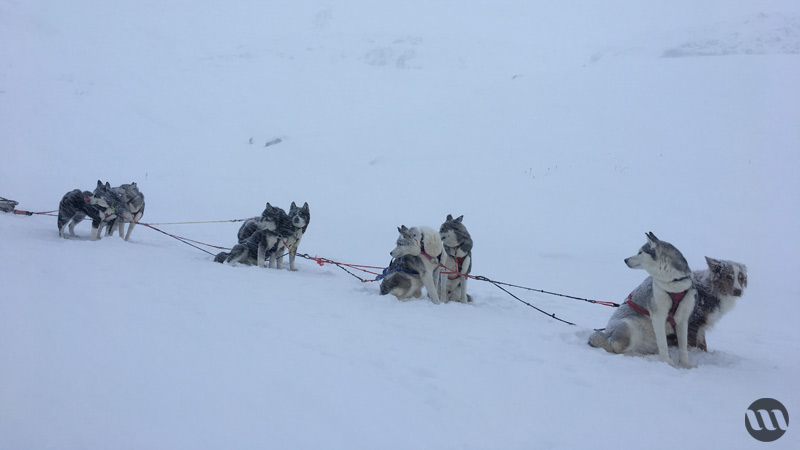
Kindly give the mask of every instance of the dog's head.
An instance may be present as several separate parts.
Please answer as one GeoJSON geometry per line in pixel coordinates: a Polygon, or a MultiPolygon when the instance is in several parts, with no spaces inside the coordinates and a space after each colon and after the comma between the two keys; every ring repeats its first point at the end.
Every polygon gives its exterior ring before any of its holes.
{"type": "Polygon", "coordinates": [[[651,232],[646,233],[647,241],[641,248],[637,254],[624,260],[628,267],[634,269],[642,269],[646,271],[656,279],[664,281],[670,281],[691,275],[688,263],[681,253],[672,244],[660,240],[651,232]]]}
{"type": "Polygon", "coordinates": [[[112,188],[109,182],[103,183],[98,179],[96,187],[89,199],[89,204],[93,206],[99,211],[108,219],[110,219],[117,215],[121,215],[128,220],[132,220],[132,217],[125,206],[121,198],[112,188]]]}
{"type": "Polygon", "coordinates": [[[724,295],[739,297],[743,294],[744,287],[747,287],[747,269],[745,265],[737,262],[714,259],[706,256],[706,259],[711,277],[712,288],[714,292],[724,295]]]}
{"type": "Polygon", "coordinates": [[[463,215],[454,219],[452,215],[448,215],[445,222],[441,226],[439,231],[443,244],[448,247],[457,247],[468,241],[469,241],[471,248],[471,238],[466,228],[463,224],[463,215]]]}
{"type": "Polygon", "coordinates": [[[417,228],[407,228],[404,224],[400,227],[398,227],[399,236],[396,243],[396,248],[391,251],[390,254],[393,258],[399,258],[407,255],[418,256],[421,254],[421,234],[417,228]]]}
{"type": "Polygon", "coordinates": [[[292,202],[288,215],[290,220],[292,224],[295,228],[300,228],[304,233],[307,228],[310,221],[310,211],[309,206],[307,202],[302,207],[298,207],[295,202],[292,202]]]}

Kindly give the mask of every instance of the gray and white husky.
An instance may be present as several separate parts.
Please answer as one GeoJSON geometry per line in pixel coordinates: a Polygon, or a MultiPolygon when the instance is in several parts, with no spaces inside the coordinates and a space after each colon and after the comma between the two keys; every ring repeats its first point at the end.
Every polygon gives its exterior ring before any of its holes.
{"type": "Polygon", "coordinates": [[[658,353],[660,360],[672,364],[668,353],[667,332],[668,322],[674,328],[677,338],[679,353],[679,364],[684,367],[689,367],[688,354],[688,325],[696,300],[696,290],[693,285],[691,269],[683,256],[673,245],[658,239],[651,231],[647,235],[647,242],[636,255],[625,259],[626,266],[635,269],[643,269],[651,275],[628,296],[628,300],[613,313],[604,331],[597,331],[589,337],[589,344],[594,347],[601,347],[612,353],[658,353]]]}
{"type": "Polygon", "coordinates": [[[453,273],[447,275],[447,300],[453,300],[465,303],[473,301],[467,293],[466,287],[468,278],[460,274],[468,275],[471,271],[473,241],[463,222],[463,215],[455,219],[449,213],[446,220],[440,227],[440,234],[444,248],[448,256],[447,268],[453,273]]]}
{"type": "Polygon", "coordinates": [[[442,266],[447,264],[447,254],[444,250],[441,237],[434,229],[427,227],[416,227],[408,228],[403,225],[397,229],[401,235],[397,240],[395,249],[390,252],[391,256],[396,259],[408,256],[418,257],[422,263],[421,267],[420,276],[428,295],[434,303],[438,304],[446,300],[446,281],[442,272],[442,266]]]}
{"type": "MultiPolygon", "coordinates": [[[[707,351],[706,331],[710,329],[718,322],[720,318],[734,307],[736,300],[742,296],[748,281],[746,265],[736,262],[716,259],[705,257],[709,269],[696,271],[692,273],[694,285],[697,290],[697,300],[693,311],[689,319],[688,332],[688,346],[707,351]]],[[[674,331],[668,332],[668,342],[670,346],[677,346],[677,337],[674,331]]]]}
{"type": "Polygon", "coordinates": [[[94,241],[100,239],[101,229],[107,222],[116,218],[122,208],[120,199],[112,190],[108,181],[104,185],[99,179],[94,192],[84,191],[76,189],[65,194],[60,202],[57,223],[60,236],[64,238],[68,237],[65,231],[68,227],[70,237],[75,236],[74,227],[88,215],[92,220],[92,230],[90,239],[94,241]]]}
{"type": "Polygon", "coordinates": [[[406,300],[412,297],[417,298],[421,297],[423,284],[420,273],[426,269],[420,257],[407,255],[399,258],[393,258],[389,265],[377,279],[381,280],[380,291],[381,296],[389,294],[396,296],[400,300],[406,300]]]}
{"type": "MultiPolygon", "coordinates": [[[[286,249],[289,256],[289,260],[290,270],[294,271],[298,270],[295,265],[295,259],[298,247],[303,236],[307,229],[310,222],[310,210],[307,202],[300,208],[292,201],[288,215],[288,219],[291,225],[291,232],[281,241],[286,249]]],[[[277,264],[281,269],[282,263],[283,252],[279,252],[277,264]]]]}
{"type": "Polygon", "coordinates": [[[140,220],[143,215],[145,206],[144,196],[139,190],[136,182],[129,184],[123,184],[112,189],[118,196],[121,200],[121,203],[127,214],[119,216],[108,223],[106,234],[107,236],[113,234],[116,229],[120,230],[118,235],[122,238],[124,233],[124,240],[128,241],[134,227],[140,220]],[[130,223],[126,234],[124,232],[124,223],[130,223]]]}
{"type": "Polygon", "coordinates": [[[246,264],[256,264],[260,267],[265,267],[268,259],[270,268],[283,269],[283,248],[289,250],[290,270],[297,270],[295,266],[295,257],[300,240],[305,232],[310,221],[310,210],[307,202],[303,207],[297,207],[293,201],[288,215],[282,208],[273,206],[268,202],[265,209],[260,217],[249,219],[240,227],[237,235],[239,243],[228,253],[222,252],[215,257],[215,261],[220,262],[226,261],[235,266],[239,262],[246,264]]]}

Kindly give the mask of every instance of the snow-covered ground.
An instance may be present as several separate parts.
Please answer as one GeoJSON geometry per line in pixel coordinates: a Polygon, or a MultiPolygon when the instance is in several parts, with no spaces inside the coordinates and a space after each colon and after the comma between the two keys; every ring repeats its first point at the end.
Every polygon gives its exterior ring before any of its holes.
{"type": "MultiPolygon", "coordinates": [[[[710,352],[691,352],[692,370],[674,369],[652,357],[614,356],[585,345],[591,329],[604,326],[612,309],[516,289],[519,298],[578,325],[565,325],[536,312],[486,282],[470,282],[474,303],[435,305],[423,299],[405,302],[379,295],[377,283],[362,283],[334,266],[299,260],[299,273],[213,264],[209,255],[140,225],[129,243],[114,236],[90,243],[88,222],[77,227],[81,240],[60,240],[53,217],[0,214],[0,449],[319,449],[758,448],[743,425],[746,407],[763,396],[780,400],[795,419],[800,412],[800,326],[800,295],[793,258],[800,250],[800,5],[796,1],[506,2],[404,1],[92,1],[0,0],[0,194],[33,211],[53,210],[67,190],[93,188],[98,178],[116,185],[136,181],[147,198],[145,222],[211,221],[258,216],[267,202],[287,208],[292,201],[309,202],[313,218],[299,251],[350,263],[386,266],[400,224],[439,227],[447,214],[462,215],[475,243],[473,273],[511,283],[599,300],[620,301],[647,275],[622,263],[644,243],[647,230],[678,246],[694,269],[703,268],[705,255],[747,263],[750,285],[738,305],[708,336],[710,352]]],[[[232,246],[239,223],[158,226],[165,231],[221,246],[232,246]]],[[[770,448],[799,448],[798,428],[791,420],[788,432],[770,448]]]]}

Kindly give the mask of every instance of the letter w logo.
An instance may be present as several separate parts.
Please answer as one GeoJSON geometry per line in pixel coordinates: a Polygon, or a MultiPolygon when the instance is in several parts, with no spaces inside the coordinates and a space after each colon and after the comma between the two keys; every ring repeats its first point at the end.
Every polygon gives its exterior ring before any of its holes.
{"type": "Polygon", "coordinates": [[[787,420],[783,413],[780,409],[775,409],[771,411],[762,409],[757,411],[749,410],[746,411],[746,417],[748,424],[753,430],[758,431],[766,430],[769,431],[775,431],[779,429],[785,432],[788,428],[787,420]]]}

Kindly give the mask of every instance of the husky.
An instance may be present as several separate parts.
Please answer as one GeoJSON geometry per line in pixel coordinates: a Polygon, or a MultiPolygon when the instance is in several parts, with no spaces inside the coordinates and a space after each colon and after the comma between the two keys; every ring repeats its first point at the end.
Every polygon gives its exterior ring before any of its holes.
{"type": "MultiPolygon", "coordinates": [[[[270,267],[274,268],[280,241],[288,230],[287,225],[289,221],[288,216],[282,208],[273,206],[268,202],[265,209],[259,218],[249,219],[241,226],[237,234],[239,243],[232,248],[230,253],[225,255],[225,261],[234,266],[241,262],[245,264],[256,264],[260,267],[265,267],[266,260],[270,258],[270,267]]],[[[214,260],[218,260],[224,253],[220,253],[214,260]]]]}
{"type": "MultiPolygon", "coordinates": [[[[295,202],[292,202],[288,215],[292,230],[290,234],[286,235],[282,241],[283,245],[286,249],[289,256],[289,266],[291,271],[297,271],[295,264],[296,253],[301,239],[306,231],[310,221],[310,211],[308,203],[304,203],[303,207],[298,207],[295,202]]],[[[279,269],[282,265],[283,252],[279,252],[277,264],[279,269]]]]}
{"type": "Polygon", "coordinates": [[[472,298],[467,293],[466,288],[468,277],[462,276],[471,273],[471,252],[473,244],[472,238],[463,223],[463,215],[455,219],[449,213],[446,220],[440,227],[440,236],[448,257],[447,267],[452,273],[447,275],[447,301],[454,300],[464,303],[471,302],[472,298]]]}
{"type": "MultiPolygon", "coordinates": [[[[689,319],[688,332],[688,347],[698,348],[704,351],[708,351],[705,333],[712,328],[721,317],[733,308],[737,299],[743,295],[744,288],[747,287],[747,269],[745,265],[737,262],[716,259],[705,257],[708,266],[707,270],[694,271],[692,274],[694,285],[697,290],[697,300],[693,311],[689,319]]],[[[677,346],[677,337],[674,331],[668,335],[668,342],[670,346],[677,346]]]]}
{"type": "Polygon", "coordinates": [[[119,197],[112,191],[108,181],[104,184],[98,179],[96,189],[92,192],[76,189],[65,194],[60,203],[57,223],[60,236],[64,238],[68,237],[65,231],[68,227],[70,237],[75,237],[74,227],[88,215],[92,220],[92,230],[90,239],[94,241],[100,239],[100,231],[107,222],[116,218],[121,209],[119,197]]]}
{"type": "Polygon", "coordinates": [[[436,305],[446,300],[446,282],[443,278],[442,267],[447,265],[447,254],[444,250],[440,235],[434,229],[427,227],[416,227],[408,228],[404,224],[398,229],[400,236],[396,243],[396,248],[389,253],[395,259],[407,256],[413,256],[418,257],[422,263],[420,274],[422,282],[426,289],[428,295],[436,305]]]}
{"type": "Polygon", "coordinates": [[[122,205],[127,213],[131,220],[125,219],[122,215],[110,221],[106,231],[107,236],[112,235],[117,228],[119,231],[119,235],[122,239],[124,231],[124,222],[130,223],[127,231],[124,235],[124,240],[128,241],[134,227],[139,221],[143,215],[144,211],[145,203],[143,194],[139,190],[137,184],[134,182],[130,184],[123,184],[117,187],[112,188],[115,194],[121,199],[122,205]]]}
{"type": "Polygon", "coordinates": [[[375,279],[381,281],[380,290],[381,295],[392,294],[400,300],[406,300],[412,297],[417,298],[421,297],[423,284],[420,273],[426,269],[420,257],[416,256],[407,255],[399,258],[392,259],[388,267],[375,279]]]}
{"type": "Polygon", "coordinates": [[[651,275],[628,296],[628,300],[613,313],[605,330],[596,332],[589,337],[589,344],[594,347],[601,347],[612,353],[636,352],[641,353],[658,353],[660,360],[673,365],[668,353],[667,334],[668,321],[677,336],[679,355],[679,364],[684,367],[689,367],[688,354],[688,329],[689,319],[695,305],[697,292],[693,285],[692,273],[687,262],[681,253],[672,245],[659,239],[651,232],[646,234],[647,242],[636,255],[625,259],[626,266],[635,269],[643,269],[651,275]]]}

